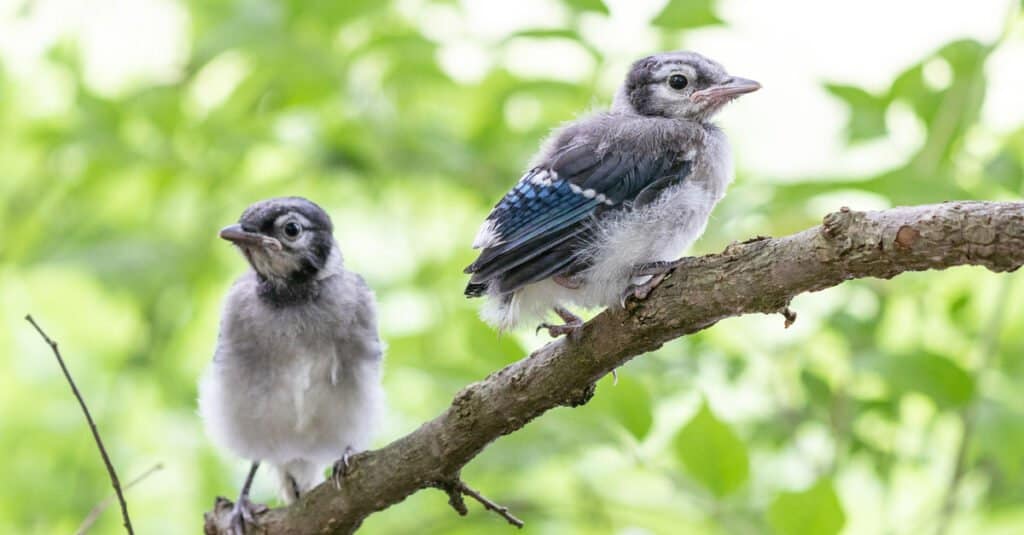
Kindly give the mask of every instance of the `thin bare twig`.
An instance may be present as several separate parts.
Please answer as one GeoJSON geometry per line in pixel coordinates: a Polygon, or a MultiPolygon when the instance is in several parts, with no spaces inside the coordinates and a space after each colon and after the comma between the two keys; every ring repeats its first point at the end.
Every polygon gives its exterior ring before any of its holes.
{"type": "Polygon", "coordinates": [[[468,513],[468,509],[463,499],[463,495],[471,497],[485,507],[486,509],[494,512],[516,527],[521,528],[525,525],[523,521],[511,514],[508,508],[492,501],[484,496],[479,492],[469,486],[457,476],[451,480],[439,482],[435,485],[449,495],[449,503],[460,516],[466,516],[468,513]]]}
{"type": "Polygon", "coordinates": [[[36,330],[52,350],[73,392],[79,403],[87,421],[104,462],[120,505],[125,529],[129,535],[134,535],[129,516],[127,506],[119,480],[113,465],[104,446],[97,428],[85,402],[64,362],[56,342],[49,337],[29,314],[24,317],[36,330]]]}
{"type": "Polygon", "coordinates": [[[509,523],[519,528],[524,527],[524,522],[510,513],[507,507],[502,506],[490,500],[478,492],[467,485],[461,479],[455,483],[457,488],[462,494],[470,496],[483,505],[485,508],[494,512],[506,519],[509,523]]]}
{"type": "MultiPolygon", "coordinates": [[[[108,508],[116,497],[114,494],[105,498],[96,505],[92,509],[76,531],[76,535],[84,535],[98,519],[103,512],[108,508]]],[[[125,492],[157,471],[163,468],[163,463],[158,463],[143,473],[127,483],[124,487],[125,492]]]]}

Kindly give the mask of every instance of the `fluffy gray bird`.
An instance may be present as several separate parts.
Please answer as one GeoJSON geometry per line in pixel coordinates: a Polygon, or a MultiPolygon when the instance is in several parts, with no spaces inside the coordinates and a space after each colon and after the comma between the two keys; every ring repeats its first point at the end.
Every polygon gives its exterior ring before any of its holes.
{"type": "Polygon", "coordinates": [[[553,336],[573,333],[583,322],[564,307],[568,304],[589,307],[620,305],[631,295],[643,299],[678,262],[680,255],[703,232],[713,207],[722,197],[733,176],[730,147],[724,133],[709,121],[731,100],[760,88],[758,82],[729,75],[721,65],[694,52],[669,52],[635,61],[610,110],[572,122],[554,132],[524,175],[494,208],[480,229],[472,246],[483,251],[465,271],[472,275],[465,292],[468,297],[487,296],[483,319],[506,331],[525,319],[540,319],[552,309],[563,319],[565,325],[540,324],[553,336]]]}
{"type": "Polygon", "coordinates": [[[365,448],[384,407],[381,380],[382,344],[378,336],[374,295],[359,275],[343,268],[342,254],[332,235],[332,220],[318,205],[299,197],[269,199],[252,205],[241,215],[239,223],[220,230],[220,237],[235,244],[253,268],[234,282],[224,304],[215,354],[199,385],[199,409],[209,436],[220,447],[253,462],[234,511],[233,528],[237,533],[244,529],[243,519],[253,524],[253,506],[247,496],[259,462],[266,461],[278,471],[282,501],[290,504],[322,479],[325,469],[333,463],[335,478],[344,473],[349,454],[365,448]]]}

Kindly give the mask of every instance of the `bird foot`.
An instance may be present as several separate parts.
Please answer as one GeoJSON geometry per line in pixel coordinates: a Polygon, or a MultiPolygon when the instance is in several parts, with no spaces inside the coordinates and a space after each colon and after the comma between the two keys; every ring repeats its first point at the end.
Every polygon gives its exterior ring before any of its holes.
{"type": "Polygon", "coordinates": [[[630,285],[623,293],[620,300],[620,305],[624,308],[627,301],[631,297],[637,300],[644,300],[649,296],[650,292],[660,284],[668,275],[675,268],[682,264],[683,259],[673,261],[661,261],[642,264],[635,266],[631,274],[632,277],[651,276],[645,283],[630,285]]]}
{"type": "Polygon", "coordinates": [[[351,446],[347,446],[340,459],[335,462],[332,466],[331,474],[330,478],[337,490],[340,490],[342,479],[348,475],[351,465],[350,460],[355,451],[351,446]]]}
{"type": "Polygon", "coordinates": [[[541,329],[546,329],[551,337],[556,338],[560,336],[565,336],[573,340],[578,334],[583,325],[583,320],[563,307],[559,306],[553,309],[565,323],[563,324],[551,324],[546,322],[542,323],[537,327],[536,332],[539,333],[541,329]]]}
{"type": "Polygon", "coordinates": [[[246,535],[246,524],[255,527],[259,527],[259,523],[257,516],[265,513],[268,509],[267,505],[259,504],[255,504],[246,496],[241,496],[234,504],[230,513],[229,519],[229,523],[227,531],[228,535],[246,535]]]}

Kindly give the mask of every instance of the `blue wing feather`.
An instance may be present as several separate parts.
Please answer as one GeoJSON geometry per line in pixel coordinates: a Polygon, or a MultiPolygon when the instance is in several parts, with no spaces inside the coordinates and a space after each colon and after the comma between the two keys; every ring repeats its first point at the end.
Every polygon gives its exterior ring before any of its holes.
{"type": "Polygon", "coordinates": [[[546,165],[532,169],[499,201],[487,219],[492,234],[477,259],[465,271],[474,274],[465,293],[470,296],[482,295],[487,281],[497,279],[499,291],[505,292],[571,269],[580,248],[580,236],[585,234],[591,220],[608,212],[630,208],[634,200],[648,202],[669,184],[678,183],[689,174],[692,165],[670,153],[654,158],[638,158],[622,153],[606,153],[599,157],[593,147],[584,144],[568,145],[555,154],[546,165]]]}

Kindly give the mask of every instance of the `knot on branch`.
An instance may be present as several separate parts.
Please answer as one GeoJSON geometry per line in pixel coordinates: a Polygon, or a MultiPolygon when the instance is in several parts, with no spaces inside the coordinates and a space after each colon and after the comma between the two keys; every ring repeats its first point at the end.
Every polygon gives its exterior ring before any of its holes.
{"type": "Polygon", "coordinates": [[[839,211],[830,213],[824,217],[821,230],[821,234],[827,239],[834,240],[846,234],[850,227],[854,225],[857,220],[863,217],[863,212],[858,212],[852,211],[849,207],[843,206],[839,211]]]}
{"type": "Polygon", "coordinates": [[[596,385],[592,383],[581,389],[575,389],[569,392],[565,402],[565,405],[573,408],[585,405],[587,403],[593,398],[596,390],[596,385]]]}
{"type": "Polygon", "coordinates": [[[897,248],[904,249],[911,249],[920,237],[921,235],[919,231],[908,225],[903,225],[898,230],[894,242],[897,248]]]}

